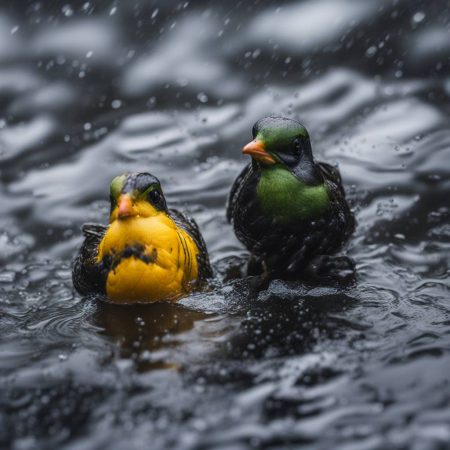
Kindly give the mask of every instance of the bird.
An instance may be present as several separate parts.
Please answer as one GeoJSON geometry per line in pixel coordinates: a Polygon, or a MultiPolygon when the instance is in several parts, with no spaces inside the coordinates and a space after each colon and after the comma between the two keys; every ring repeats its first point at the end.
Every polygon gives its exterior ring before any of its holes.
{"type": "Polygon", "coordinates": [[[248,273],[258,272],[284,278],[305,278],[318,279],[337,276],[347,279],[353,277],[354,263],[349,257],[333,255],[340,250],[355,229],[355,218],[347,202],[339,170],[330,164],[315,161],[312,152],[310,137],[306,128],[296,120],[280,116],[269,116],[258,120],[254,125],[252,131],[253,140],[243,147],[242,153],[251,156],[252,160],[239,175],[232,186],[228,199],[227,210],[227,219],[233,226],[236,236],[250,252],[248,273]]]}
{"type": "Polygon", "coordinates": [[[177,210],[168,208],[159,180],[152,174],[144,172],[128,173],[115,177],[110,184],[110,208],[109,225],[88,223],[81,228],[85,239],[74,262],[72,276],[74,287],[81,295],[100,294],[115,303],[141,303],[160,301],[175,301],[193,290],[202,288],[212,275],[212,271],[206,246],[196,222],[177,210]]]}

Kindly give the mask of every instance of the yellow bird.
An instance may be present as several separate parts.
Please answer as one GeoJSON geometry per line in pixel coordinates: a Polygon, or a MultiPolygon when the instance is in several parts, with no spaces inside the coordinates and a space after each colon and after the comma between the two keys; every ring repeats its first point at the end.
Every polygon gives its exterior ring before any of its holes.
{"type": "Polygon", "coordinates": [[[84,295],[91,294],[105,294],[111,301],[119,303],[150,302],[165,300],[174,301],[193,290],[201,287],[212,272],[205,243],[194,220],[173,209],[168,209],[158,178],[148,173],[127,173],[113,179],[110,186],[111,213],[108,227],[97,224],[84,224],[83,229],[85,240],[75,261],[73,272],[73,283],[77,291],[84,295]]]}

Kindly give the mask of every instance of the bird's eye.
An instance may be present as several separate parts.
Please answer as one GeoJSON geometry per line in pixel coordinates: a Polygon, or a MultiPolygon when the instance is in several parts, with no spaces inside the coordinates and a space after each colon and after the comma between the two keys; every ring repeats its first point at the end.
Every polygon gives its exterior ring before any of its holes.
{"type": "Polygon", "coordinates": [[[161,199],[161,195],[157,189],[154,189],[149,192],[149,198],[152,202],[153,203],[159,203],[159,202],[161,199]]]}
{"type": "Polygon", "coordinates": [[[294,143],[295,153],[298,156],[300,156],[302,152],[302,142],[300,138],[296,138],[293,143],[294,143]]]}
{"type": "Polygon", "coordinates": [[[158,189],[152,189],[148,194],[149,201],[155,206],[159,208],[161,208],[164,206],[164,202],[163,197],[161,193],[158,189]]]}

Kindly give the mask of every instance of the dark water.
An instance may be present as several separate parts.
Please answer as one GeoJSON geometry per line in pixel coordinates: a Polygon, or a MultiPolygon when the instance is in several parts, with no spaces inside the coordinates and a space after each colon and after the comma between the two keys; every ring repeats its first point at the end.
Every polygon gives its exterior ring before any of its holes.
{"type": "Polygon", "coordinates": [[[450,240],[449,209],[450,187],[450,4],[446,1],[378,0],[311,0],[303,2],[192,2],[127,0],[122,2],[2,2],[0,8],[0,333],[0,443],[3,448],[127,449],[286,448],[325,449],[450,449],[450,302],[448,276],[450,240]],[[113,176],[129,170],[149,170],[161,179],[169,204],[189,211],[201,226],[216,268],[225,257],[244,254],[224,216],[224,204],[229,187],[246,160],[239,153],[256,119],[273,112],[299,118],[310,129],[317,158],[339,163],[359,225],[347,249],[359,267],[357,284],[345,290],[274,281],[267,290],[257,293],[251,280],[242,280],[191,296],[176,305],[113,306],[82,298],[73,292],[70,276],[71,261],[81,241],[80,226],[85,221],[105,222],[108,214],[108,184],[113,176]]]}

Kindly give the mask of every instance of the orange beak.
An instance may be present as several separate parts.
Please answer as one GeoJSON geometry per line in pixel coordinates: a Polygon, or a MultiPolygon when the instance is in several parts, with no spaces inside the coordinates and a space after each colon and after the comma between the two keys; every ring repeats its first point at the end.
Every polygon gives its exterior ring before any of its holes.
{"type": "Polygon", "coordinates": [[[262,141],[258,139],[255,139],[249,143],[242,149],[242,153],[249,155],[257,161],[263,164],[267,165],[271,165],[276,163],[275,159],[265,150],[264,145],[262,141]]]}
{"type": "Polygon", "coordinates": [[[118,219],[122,219],[135,215],[133,209],[132,201],[130,195],[128,194],[124,194],[119,197],[118,204],[118,219]]]}

